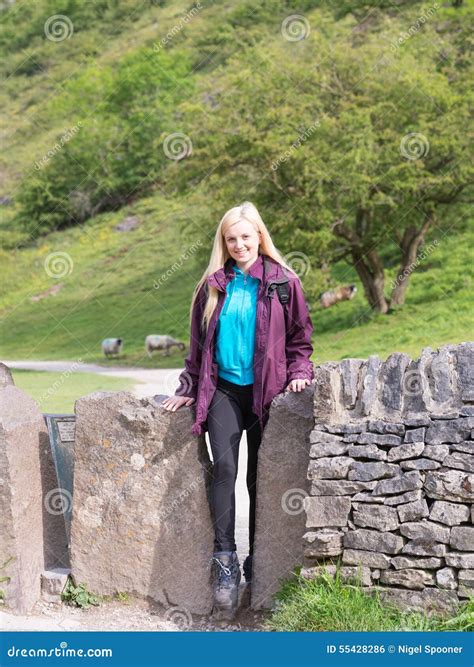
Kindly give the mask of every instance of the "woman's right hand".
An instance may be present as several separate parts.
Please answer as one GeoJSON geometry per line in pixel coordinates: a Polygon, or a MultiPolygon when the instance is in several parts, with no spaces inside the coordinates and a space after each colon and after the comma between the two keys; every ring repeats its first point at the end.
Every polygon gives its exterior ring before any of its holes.
{"type": "Polygon", "coordinates": [[[175,396],[177,395],[166,398],[161,404],[164,408],[170,411],[175,411],[184,405],[188,406],[192,405],[195,401],[195,399],[191,397],[181,396],[175,396]]]}

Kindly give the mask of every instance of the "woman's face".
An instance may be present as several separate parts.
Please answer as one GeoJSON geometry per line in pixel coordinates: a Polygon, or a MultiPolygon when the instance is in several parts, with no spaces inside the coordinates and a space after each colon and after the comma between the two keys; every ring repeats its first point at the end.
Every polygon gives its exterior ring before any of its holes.
{"type": "Polygon", "coordinates": [[[239,267],[248,265],[250,266],[257,257],[260,239],[259,232],[256,231],[251,223],[243,220],[233,224],[228,229],[224,235],[227,249],[229,253],[236,261],[239,267]]]}

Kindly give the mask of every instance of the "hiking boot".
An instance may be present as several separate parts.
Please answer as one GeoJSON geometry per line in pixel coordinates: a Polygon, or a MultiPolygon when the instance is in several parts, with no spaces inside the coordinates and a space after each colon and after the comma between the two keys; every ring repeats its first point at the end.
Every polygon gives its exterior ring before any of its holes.
{"type": "Polygon", "coordinates": [[[252,554],[249,554],[245,559],[243,565],[243,571],[245,579],[247,583],[251,583],[252,579],[252,570],[253,558],[252,554]]]}
{"type": "Polygon", "coordinates": [[[213,567],[213,583],[214,611],[227,618],[232,618],[237,608],[239,586],[241,577],[240,567],[238,557],[236,552],[214,552],[211,562],[213,567]]]}

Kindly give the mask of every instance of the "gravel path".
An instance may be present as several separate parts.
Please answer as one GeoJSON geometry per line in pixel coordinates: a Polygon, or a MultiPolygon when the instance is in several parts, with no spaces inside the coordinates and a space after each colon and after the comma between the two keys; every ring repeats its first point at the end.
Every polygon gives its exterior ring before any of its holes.
{"type": "Polygon", "coordinates": [[[245,584],[241,584],[239,610],[233,622],[214,621],[208,616],[184,615],[178,610],[172,608],[165,610],[153,601],[133,598],[125,602],[114,600],[84,609],[63,604],[55,604],[39,600],[30,614],[24,615],[17,615],[5,610],[0,611],[0,626],[3,631],[161,631],[165,632],[180,631],[201,631],[210,632],[233,631],[266,631],[261,625],[271,613],[266,611],[253,611],[248,608],[248,594],[245,584]]]}

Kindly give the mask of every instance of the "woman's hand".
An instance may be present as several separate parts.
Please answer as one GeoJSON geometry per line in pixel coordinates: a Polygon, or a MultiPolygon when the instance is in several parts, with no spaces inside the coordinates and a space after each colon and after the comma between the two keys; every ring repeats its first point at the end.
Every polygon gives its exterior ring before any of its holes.
{"type": "Polygon", "coordinates": [[[175,411],[184,405],[188,406],[192,405],[195,401],[195,399],[191,397],[182,396],[178,396],[174,395],[164,400],[161,404],[164,408],[170,411],[175,411]]]}
{"type": "Polygon", "coordinates": [[[294,391],[298,392],[304,390],[305,386],[311,384],[311,381],[308,379],[293,379],[288,385],[285,390],[286,391],[294,391]]]}

